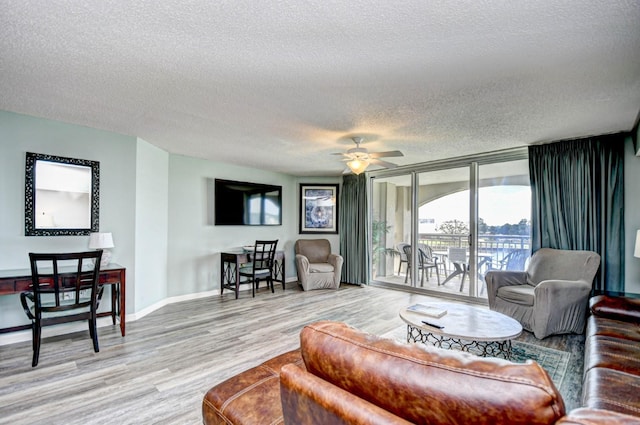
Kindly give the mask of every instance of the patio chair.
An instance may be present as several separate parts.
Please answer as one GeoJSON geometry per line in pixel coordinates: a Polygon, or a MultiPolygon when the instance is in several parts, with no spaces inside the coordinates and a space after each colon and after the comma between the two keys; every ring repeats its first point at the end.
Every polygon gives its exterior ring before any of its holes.
{"type": "MultiPolygon", "coordinates": [[[[440,281],[437,258],[433,256],[431,248],[423,244],[423,247],[418,249],[418,269],[421,275],[421,286],[424,286],[424,279],[425,273],[435,270],[438,283],[440,286],[440,281]]],[[[407,259],[407,273],[405,277],[405,282],[406,284],[411,273],[412,261],[412,246],[407,244],[407,245],[403,247],[404,252],[407,259]]],[[[427,281],[429,280],[429,276],[427,274],[427,281]]]]}
{"type": "MultiPolygon", "coordinates": [[[[401,271],[401,268],[403,263],[407,264],[408,260],[406,255],[404,251],[404,247],[410,245],[407,243],[403,243],[396,244],[396,250],[398,251],[400,258],[400,260],[397,274],[400,275],[401,271]]],[[[407,272],[408,274],[408,269],[407,272]]]]}
{"type": "Polygon", "coordinates": [[[462,274],[461,278],[460,291],[462,291],[465,278],[468,274],[468,264],[467,249],[463,247],[449,247],[447,251],[447,260],[455,267],[451,274],[448,275],[442,285],[446,284],[448,282],[453,278],[462,274]]]}
{"type": "Polygon", "coordinates": [[[502,259],[498,261],[491,261],[487,263],[488,267],[487,271],[492,270],[524,270],[526,262],[530,256],[530,251],[527,249],[513,249],[502,259]]]}

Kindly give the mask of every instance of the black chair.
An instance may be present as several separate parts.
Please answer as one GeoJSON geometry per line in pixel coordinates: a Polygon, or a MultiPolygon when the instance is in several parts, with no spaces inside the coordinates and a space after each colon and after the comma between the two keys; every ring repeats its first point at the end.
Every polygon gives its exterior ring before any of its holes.
{"type": "Polygon", "coordinates": [[[400,275],[401,273],[402,264],[404,263],[408,263],[408,260],[404,250],[404,247],[409,245],[411,244],[403,243],[405,242],[397,244],[396,248],[399,254],[400,258],[398,270],[397,274],[400,275]]]}
{"type": "MultiPolygon", "coordinates": [[[[440,281],[438,265],[438,258],[434,256],[430,247],[422,244],[418,251],[418,270],[420,270],[421,276],[421,286],[423,286],[425,273],[430,271],[435,270],[438,283],[440,286],[440,281]]],[[[405,278],[405,282],[406,284],[412,267],[412,249],[411,245],[407,245],[403,247],[403,249],[406,256],[408,264],[407,269],[407,274],[405,278]]],[[[427,274],[427,282],[429,278],[427,274]]]]}
{"type": "Polygon", "coordinates": [[[276,248],[278,240],[267,241],[256,240],[253,253],[250,253],[251,263],[241,266],[239,272],[240,276],[247,278],[243,283],[250,283],[252,286],[252,296],[255,297],[255,293],[259,286],[259,281],[264,278],[274,294],[274,288],[273,279],[276,248]]]}
{"type": "Polygon", "coordinates": [[[102,250],[85,252],[50,254],[29,253],[32,278],[31,290],[21,293],[20,298],[25,312],[31,321],[33,352],[32,367],[38,364],[41,341],[41,331],[43,326],[83,320],[87,320],[95,352],[99,352],[97,328],[97,311],[103,292],[103,287],[98,281],[102,250]],[[60,276],[64,272],[64,277],[60,276]]]}

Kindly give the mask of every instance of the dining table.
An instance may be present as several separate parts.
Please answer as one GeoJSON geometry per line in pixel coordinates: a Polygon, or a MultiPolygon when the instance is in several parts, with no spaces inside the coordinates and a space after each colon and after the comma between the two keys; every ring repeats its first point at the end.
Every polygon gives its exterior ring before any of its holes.
{"type": "MultiPolygon", "coordinates": [[[[453,269],[441,284],[442,286],[457,276],[462,275],[460,288],[462,289],[466,275],[468,277],[469,267],[469,252],[467,249],[465,262],[459,261],[454,261],[450,263],[453,264],[453,269]]],[[[494,255],[490,252],[478,252],[478,259],[481,259],[478,263],[478,268],[491,259],[494,255]]],[[[437,250],[432,253],[442,260],[443,264],[448,263],[449,252],[447,251],[437,250]]]]}

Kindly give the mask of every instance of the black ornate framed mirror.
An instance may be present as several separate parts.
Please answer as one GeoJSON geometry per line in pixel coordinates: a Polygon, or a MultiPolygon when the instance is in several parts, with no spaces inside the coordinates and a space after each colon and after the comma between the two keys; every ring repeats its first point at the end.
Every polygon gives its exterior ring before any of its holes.
{"type": "Polygon", "coordinates": [[[99,232],[99,162],[94,161],[27,152],[26,156],[25,191],[25,236],[54,236],[87,235],[91,232],[99,232]]]}

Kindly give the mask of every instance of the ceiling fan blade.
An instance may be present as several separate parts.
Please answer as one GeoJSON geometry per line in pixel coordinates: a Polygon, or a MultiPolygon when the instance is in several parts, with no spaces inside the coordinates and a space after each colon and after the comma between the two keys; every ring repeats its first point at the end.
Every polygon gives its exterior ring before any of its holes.
{"type": "Polygon", "coordinates": [[[374,158],[370,158],[370,163],[381,166],[387,168],[395,168],[399,166],[397,165],[389,162],[374,158]]]}
{"type": "Polygon", "coordinates": [[[393,157],[400,157],[404,156],[402,152],[397,150],[396,151],[378,152],[373,152],[369,153],[369,157],[372,158],[393,157]]]}

